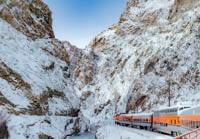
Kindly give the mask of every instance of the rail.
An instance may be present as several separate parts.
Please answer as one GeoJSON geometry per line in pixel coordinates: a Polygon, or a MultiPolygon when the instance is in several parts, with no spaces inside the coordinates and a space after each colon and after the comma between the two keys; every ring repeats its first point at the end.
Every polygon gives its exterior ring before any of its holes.
{"type": "Polygon", "coordinates": [[[179,136],[178,136],[173,139],[200,139],[200,128],[196,128],[198,129],[195,129],[189,132],[179,136]]]}

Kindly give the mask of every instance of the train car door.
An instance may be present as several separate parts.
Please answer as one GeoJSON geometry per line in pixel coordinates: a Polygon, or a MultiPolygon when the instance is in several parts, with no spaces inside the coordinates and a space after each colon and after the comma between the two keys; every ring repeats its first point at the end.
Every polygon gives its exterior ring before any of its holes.
{"type": "Polygon", "coordinates": [[[153,129],[153,113],[151,116],[151,124],[150,128],[153,129]]]}

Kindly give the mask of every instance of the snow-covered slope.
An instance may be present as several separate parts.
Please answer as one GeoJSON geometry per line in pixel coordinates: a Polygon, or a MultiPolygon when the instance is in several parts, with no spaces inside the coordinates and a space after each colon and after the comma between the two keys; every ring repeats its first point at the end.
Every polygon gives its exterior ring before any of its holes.
{"type": "MultiPolygon", "coordinates": [[[[27,0],[20,1],[14,0],[2,0],[0,3],[0,79],[0,107],[1,113],[5,113],[0,118],[7,121],[10,138],[29,138],[33,139],[42,138],[49,136],[59,139],[64,137],[69,134],[79,131],[78,115],[80,102],[78,95],[80,95],[79,91],[82,87],[76,85],[79,77],[74,74],[75,70],[79,68],[78,63],[83,56],[86,61],[91,57],[83,54],[82,50],[70,51],[74,46],[67,42],[61,42],[53,37],[51,21],[51,13],[46,5],[41,0],[35,0],[31,1],[27,0]],[[36,17],[36,13],[41,15],[36,17]],[[48,23],[48,25],[44,24],[44,21],[48,23]],[[31,16],[32,20],[27,17],[31,16]],[[74,55],[77,55],[75,60],[74,55]],[[32,21],[29,26],[28,23],[32,21]]],[[[84,66],[89,67],[85,62],[84,66]]],[[[81,81],[85,84],[84,79],[81,81]]],[[[84,74],[82,77],[86,77],[84,74]]]]}
{"type": "Polygon", "coordinates": [[[94,77],[93,84],[85,88],[88,92],[92,92],[90,96],[82,103],[81,110],[82,114],[89,120],[88,123],[98,123],[103,120],[112,118],[114,113],[134,111],[147,111],[158,108],[160,106],[168,106],[168,95],[170,91],[171,104],[174,105],[180,102],[188,101],[199,105],[200,93],[200,0],[128,0],[127,7],[125,11],[121,17],[119,22],[100,34],[91,42],[89,47],[94,53],[96,65],[96,73],[94,77]]]}
{"type": "Polygon", "coordinates": [[[166,135],[164,135],[157,133],[144,130],[140,130],[132,128],[124,127],[110,125],[108,126],[104,126],[98,129],[97,133],[96,136],[97,134],[97,139],[172,139],[174,138],[166,135]]]}
{"type": "MultiPolygon", "coordinates": [[[[54,39],[41,39],[34,41],[29,39],[21,33],[17,31],[11,26],[4,21],[0,19],[0,82],[1,104],[1,108],[6,110],[8,114],[8,124],[10,128],[11,138],[14,138],[19,133],[20,138],[27,138],[23,136],[29,136],[33,135],[35,136],[30,138],[36,138],[39,133],[44,131],[38,129],[35,125],[37,123],[41,127],[54,129],[53,124],[57,125],[59,130],[64,131],[66,127],[65,126],[72,120],[71,124],[75,119],[70,117],[77,116],[80,101],[75,93],[73,82],[64,75],[67,73],[66,68],[70,65],[65,61],[59,58],[59,56],[56,57],[52,54],[50,54],[50,50],[54,48],[52,41],[53,42],[58,41],[54,39]],[[24,128],[24,133],[20,132],[24,128]],[[32,132],[35,128],[36,132],[32,132]],[[12,136],[13,132],[16,133],[12,136]],[[16,124],[17,120],[19,124],[16,124]]],[[[61,136],[57,137],[57,134],[52,135],[52,137],[60,138],[61,136]]],[[[63,136],[63,132],[59,133],[63,136]]]]}
{"type": "Polygon", "coordinates": [[[80,129],[85,130],[90,130],[111,120],[113,115],[120,112],[141,111],[148,111],[159,107],[168,105],[168,95],[170,91],[171,103],[173,105],[181,102],[188,101],[199,105],[200,95],[200,0],[127,0],[127,7],[121,17],[119,22],[97,36],[90,44],[86,50],[81,50],[72,45],[68,42],[61,42],[54,38],[51,22],[51,13],[46,5],[40,0],[0,0],[0,109],[2,114],[0,118],[6,118],[11,138],[47,138],[50,136],[59,139],[80,129]]]}

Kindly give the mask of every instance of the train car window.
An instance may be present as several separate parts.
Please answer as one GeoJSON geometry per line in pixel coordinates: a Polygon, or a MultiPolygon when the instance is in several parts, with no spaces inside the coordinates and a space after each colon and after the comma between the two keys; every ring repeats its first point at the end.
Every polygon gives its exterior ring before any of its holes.
{"type": "Polygon", "coordinates": [[[182,107],[178,110],[183,110],[185,108],[182,107]]]}
{"type": "Polygon", "coordinates": [[[174,124],[176,124],[176,120],[174,120],[174,124]]]}
{"type": "Polygon", "coordinates": [[[173,121],[171,119],[171,124],[173,124],[173,121]]]}

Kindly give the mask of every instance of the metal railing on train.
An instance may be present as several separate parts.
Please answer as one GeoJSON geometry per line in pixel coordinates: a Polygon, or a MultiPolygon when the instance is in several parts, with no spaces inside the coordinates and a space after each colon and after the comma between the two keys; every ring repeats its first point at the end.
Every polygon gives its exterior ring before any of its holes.
{"type": "Polygon", "coordinates": [[[195,129],[189,132],[179,136],[178,136],[173,139],[200,139],[200,128],[196,128],[198,129],[195,129]]]}

